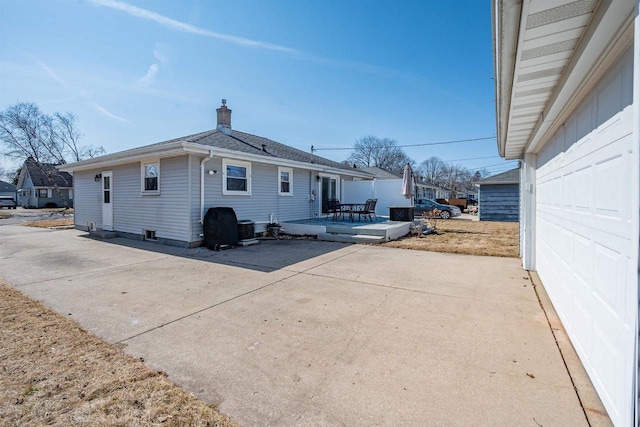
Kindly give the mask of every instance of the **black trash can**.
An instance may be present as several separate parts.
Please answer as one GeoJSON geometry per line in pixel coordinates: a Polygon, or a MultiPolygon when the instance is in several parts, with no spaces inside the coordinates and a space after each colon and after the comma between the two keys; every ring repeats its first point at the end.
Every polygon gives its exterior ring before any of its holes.
{"type": "Polygon", "coordinates": [[[254,222],[250,220],[239,220],[237,224],[238,232],[238,240],[242,240],[251,239],[255,238],[254,222]]]}
{"type": "Polygon", "coordinates": [[[222,245],[233,246],[237,246],[238,242],[238,233],[237,218],[233,209],[229,207],[213,207],[208,210],[204,218],[203,225],[203,231],[205,244],[209,249],[220,250],[222,245]]]}

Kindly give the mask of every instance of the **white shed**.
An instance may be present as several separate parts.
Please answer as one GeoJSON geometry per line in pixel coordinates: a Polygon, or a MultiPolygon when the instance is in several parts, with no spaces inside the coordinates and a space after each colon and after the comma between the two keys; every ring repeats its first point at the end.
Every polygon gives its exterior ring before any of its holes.
{"type": "Polygon", "coordinates": [[[493,0],[498,152],[507,159],[523,159],[521,173],[521,252],[524,268],[537,271],[589,376],[615,425],[638,425],[638,324],[639,242],[640,54],[639,0],[579,1],[493,0]]]}

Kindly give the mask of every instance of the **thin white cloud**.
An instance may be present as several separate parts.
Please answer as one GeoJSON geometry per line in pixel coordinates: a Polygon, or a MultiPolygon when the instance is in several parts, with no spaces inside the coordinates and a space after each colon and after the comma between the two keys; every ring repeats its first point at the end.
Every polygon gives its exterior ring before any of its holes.
{"type": "Polygon", "coordinates": [[[158,64],[152,64],[149,68],[146,74],[142,78],[138,80],[138,83],[144,85],[150,85],[154,81],[157,74],[159,70],[158,64]]]}
{"type": "Polygon", "coordinates": [[[131,5],[123,2],[112,0],[88,0],[92,3],[99,6],[106,7],[126,13],[130,15],[155,22],[173,30],[194,34],[217,39],[239,45],[285,52],[292,53],[299,53],[298,50],[284,46],[269,43],[221,33],[215,32],[172,19],[154,12],[131,5]]]}
{"type": "Polygon", "coordinates": [[[100,105],[94,102],[93,103],[93,107],[100,112],[108,117],[124,123],[130,123],[130,121],[124,118],[110,112],[100,105]]]}
{"type": "Polygon", "coordinates": [[[53,79],[55,80],[67,89],[71,89],[70,88],[66,81],[59,76],[56,72],[47,65],[31,55],[27,53],[26,55],[30,57],[35,63],[53,79]]]}
{"type": "Polygon", "coordinates": [[[124,123],[130,123],[130,121],[110,112],[98,104],[86,93],[80,90],[72,88],[59,74],[46,64],[27,52],[23,51],[25,55],[29,57],[32,60],[53,79],[69,91],[74,92],[70,98],[80,97],[84,99],[100,112],[108,117],[124,123]]]}
{"type": "Polygon", "coordinates": [[[166,63],[169,59],[169,55],[166,51],[166,47],[160,43],[156,43],[153,53],[154,57],[159,61],[162,63],[166,63]]]}

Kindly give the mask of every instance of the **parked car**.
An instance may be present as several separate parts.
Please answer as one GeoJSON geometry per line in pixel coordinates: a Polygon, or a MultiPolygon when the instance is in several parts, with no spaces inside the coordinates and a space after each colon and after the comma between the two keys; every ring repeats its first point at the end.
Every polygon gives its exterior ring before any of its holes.
{"type": "Polygon", "coordinates": [[[2,208],[6,207],[10,209],[16,209],[17,205],[17,204],[14,198],[7,196],[0,196],[0,208],[2,208]]]}
{"type": "Polygon", "coordinates": [[[456,217],[461,215],[461,211],[458,207],[454,206],[441,204],[431,199],[417,199],[414,208],[414,215],[420,215],[426,212],[430,212],[437,208],[440,212],[440,218],[444,219],[448,219],[452,217],[456,217]]]}

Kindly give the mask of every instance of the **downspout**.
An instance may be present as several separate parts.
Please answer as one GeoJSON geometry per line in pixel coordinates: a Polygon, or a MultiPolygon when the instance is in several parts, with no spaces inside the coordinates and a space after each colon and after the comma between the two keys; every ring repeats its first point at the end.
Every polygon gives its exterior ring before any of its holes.
{"type": "Polygon", "coordinates": [[[205,175],[204,170],[205,163],[213,158],[213,152],[211,149],[209,152],[209,156],[202,159],[200,163],[200,224],[203,224],[204,216],[205,191],[204,180],[205,175]]]}

